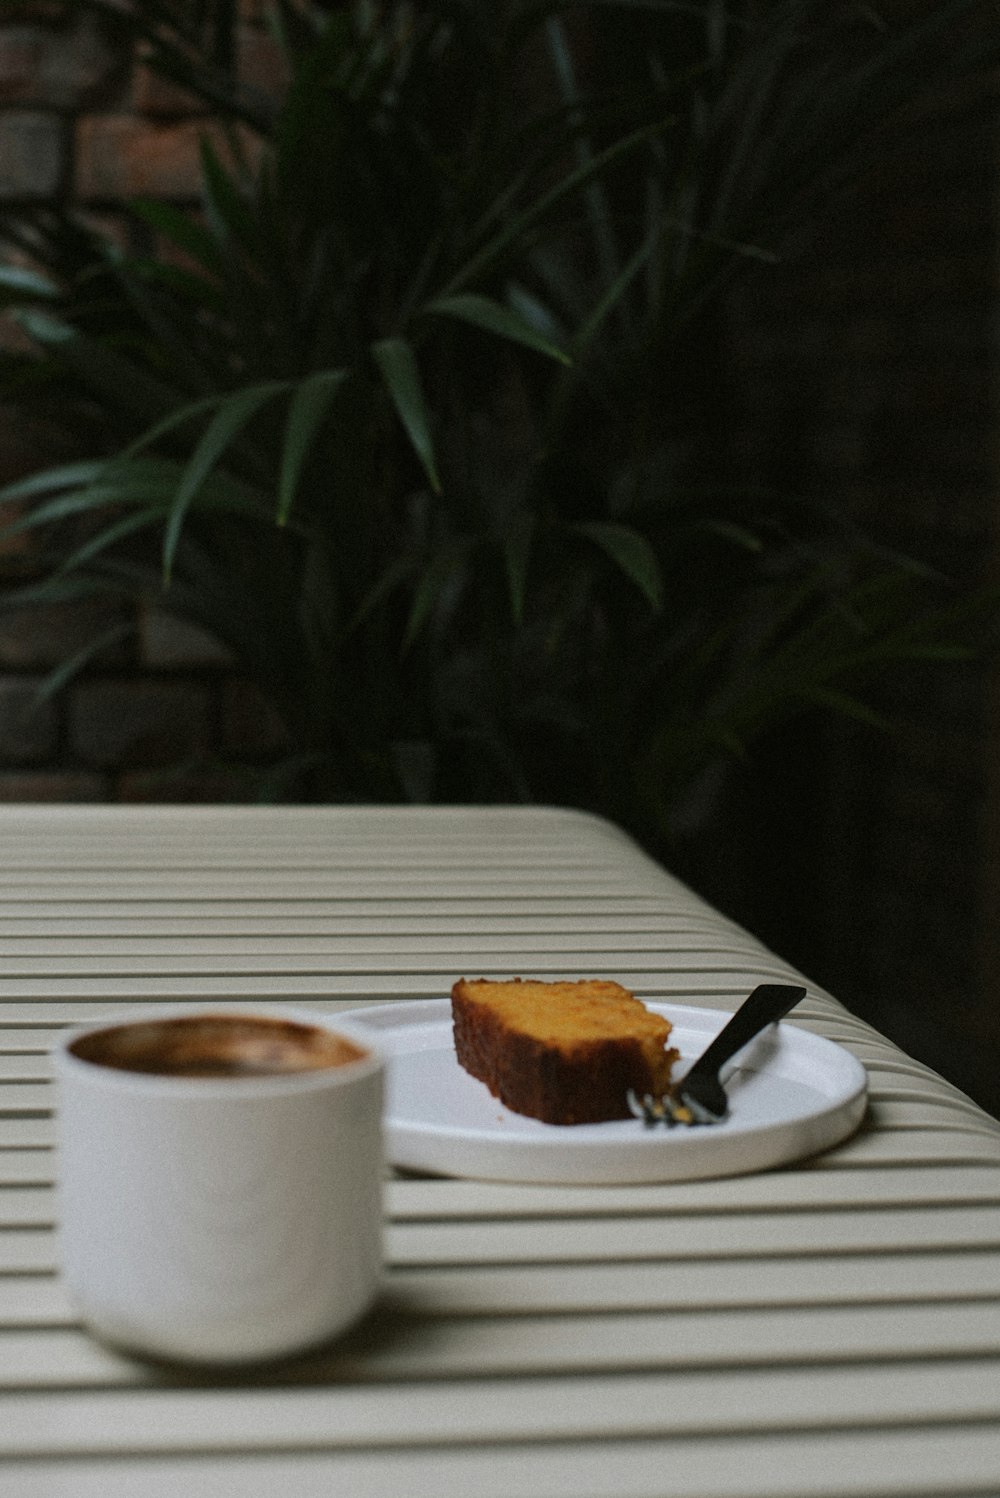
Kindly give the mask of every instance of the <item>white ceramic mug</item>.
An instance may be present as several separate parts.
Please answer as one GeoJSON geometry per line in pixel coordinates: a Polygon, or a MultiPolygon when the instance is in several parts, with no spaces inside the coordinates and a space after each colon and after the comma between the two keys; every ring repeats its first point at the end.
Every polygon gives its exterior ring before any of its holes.
{"type": "Polygon", "coordinates": [[[274,1357],[320,1343],[344,1329],[363,1313],[377,1294],[382,1262],[382,1059],[369,1040],[328,1014],[250,1003],[158,1006],[75,1029],[61,1039],[55,1051],[61,1260],[68,1293],[95,1334],[128,1349],[170,1359],[235,1362],[274,1357]],[[230,1049],[242,1015],[257,1051],[284,1035],[294,1054],[234,1063],[228,1051],[213,1075],[212,1048],[230,1049]],[[177,1046],[180,1039],[188,1046],[187,1074],[177,1046]],[[209,1034],[204,1027],[214,1015],[223,1027],[209,1034]]]}

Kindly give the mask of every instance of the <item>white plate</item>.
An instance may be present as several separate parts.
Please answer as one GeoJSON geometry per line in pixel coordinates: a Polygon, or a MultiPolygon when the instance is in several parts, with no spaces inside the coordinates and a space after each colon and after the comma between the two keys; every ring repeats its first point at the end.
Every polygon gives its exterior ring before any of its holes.
{"type": "MultiPolygon", "coordinates": [[[[865,1110],[867,1079],[864,1066],[842,1047],[786,1022],[770,1027],[729,1064],[727,1083],[730,1111],[723,1123],[702,1127],[651,1128],[636,1120],[566,1126],[549,1125],[511,1112],[458,1064],[453,1043],[450,999],[388,1004],[350,1011],[350,1019],[368,1031],[387,1059],[386,1140],[390,1163],[406,1169],[487,1180],[563,1184],[614,1184],[675,1181],[759,1171],[825,1150],[855,1130],[865,1110]]],[[[650,1003],[647,1007],[668,1017],[674,1025],[670,1043],[680,1048],[682,1061],[676,1076],[701,1053],[729,1016],[716,1010],[650,1003]]]]}

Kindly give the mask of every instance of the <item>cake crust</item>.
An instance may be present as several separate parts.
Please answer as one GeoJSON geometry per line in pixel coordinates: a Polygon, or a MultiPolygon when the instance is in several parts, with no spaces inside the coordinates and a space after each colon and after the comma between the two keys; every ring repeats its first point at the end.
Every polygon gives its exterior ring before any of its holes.
{"type": "Polygon", "coordinates": [[[455,1049],[460,1064],[513,1111],[553,1124],[569,1125],[630,1117],[627,1092],[660,1094],[666,1090],[678,1051],[666,1048],[672,1025],[663,1017],[652,1013],[624,987],[609,981],[546,982],[517,979],[504,981],[460,979],[451,991],[455,1049]]]}

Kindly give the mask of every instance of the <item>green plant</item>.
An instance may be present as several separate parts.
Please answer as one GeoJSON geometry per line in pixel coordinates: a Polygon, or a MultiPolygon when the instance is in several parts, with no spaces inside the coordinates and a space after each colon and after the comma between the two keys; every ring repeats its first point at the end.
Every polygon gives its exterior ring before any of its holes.
{"type": "Polygon", "coordinates": [[[927,571],[877,549],[797,497],[750,490],[719,451],[718,336],[732,290],[794,248],[891,119],[945,71],[971,67],[953,31],[970,4],[940,5],[898,29],[865,8],[808,0],[547,4],[526,0],[327,5],[279,0],[269,8],[290,81],[272,97],[246,90],[233,73],[233,5],[149,3],[127,22],[109,0],[90,0],[112,25],[137,28],[160,68],[212,104],[216,129],[203,143],[203,206],[189,213],[155,200],[131,205],[145,249],[125,252],[65,213],[7,223],[19,260],[0,274],[4,297],[34,344],[30,355],[5,357],[7,399],[48,403],[72,421],[85,458],[10,486],[0,498],[21,508],[8,530],[32,530],[46,575],[8,603],[93,591],[150,596],[215,632],[277,707],[292,743],[285,794],[330,798],[572,801],[669,833],[700,781],[789,714],[818,705],[865,715],[864,680],[905,661],[949,654],[957,612],[938,605],[927,571]]]}

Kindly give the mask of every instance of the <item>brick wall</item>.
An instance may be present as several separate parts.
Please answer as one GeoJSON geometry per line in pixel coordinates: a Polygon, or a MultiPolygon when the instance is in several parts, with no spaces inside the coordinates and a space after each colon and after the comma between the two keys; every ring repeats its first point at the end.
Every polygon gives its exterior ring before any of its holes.
{"type": "MultiPolygon", "coordinates": [[[[88,603],[0,616],[0,800],[239,799],[253,793],[252,771],[272,759],[282,743],[279,728],[213,640],[151,606],[132,618],[113,606],[88,603]],[[84,675],[55,701],[38,701],[38,690],[51,670],[95,639],[128,624],[135,628],[97,656],[84,675]]],[[[212,128],[197,100],[158,76],[105,25],[71,5],[42,2],[4,8],[0,22],[0,208],[72,201],[111,232],[127,235],[120,204],[133,195],[149,194],[183,203],[195,200],[199,173],[198,136],[212,128]]],[[[0,409],[0,483],[37,467],[39,453],[54,461],[66,456],[62,433],[49,427],[26,433],[22,418],[0,409]]],[[[278,64],[256,4],[244,4],[238,39],[241,76],[263,86],[278,64]]],[[[0,569],[7,580],[30,576],[30,550],[21,539],[0,552],[0,569]]]]}

